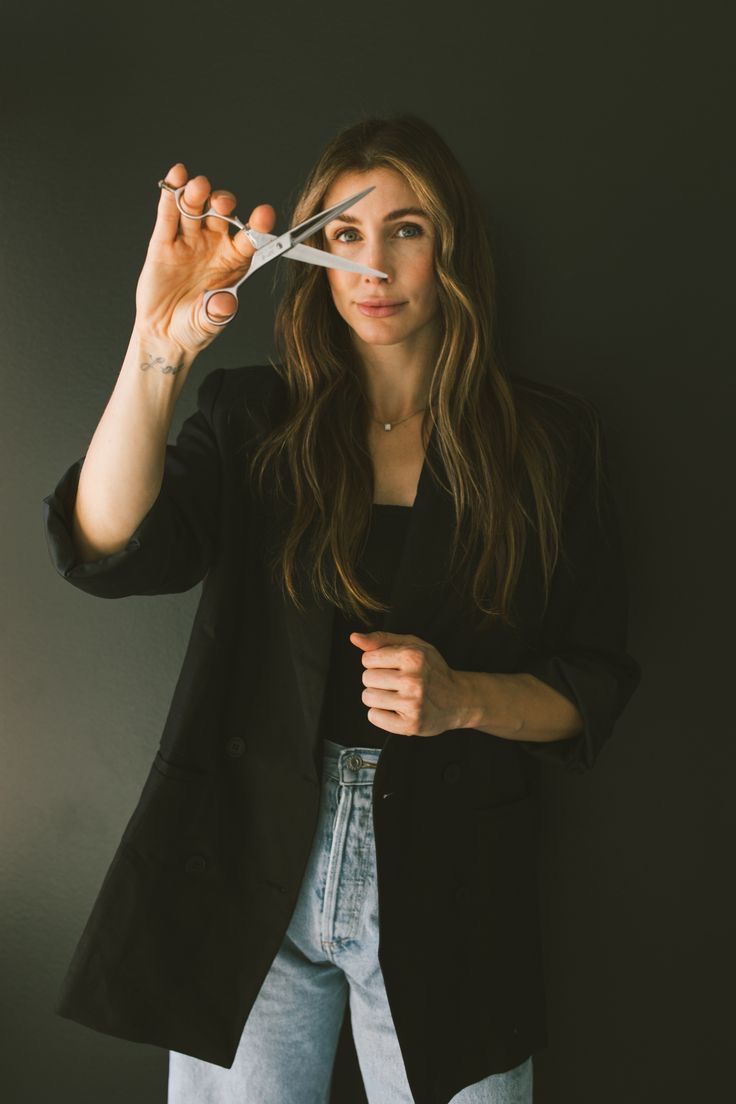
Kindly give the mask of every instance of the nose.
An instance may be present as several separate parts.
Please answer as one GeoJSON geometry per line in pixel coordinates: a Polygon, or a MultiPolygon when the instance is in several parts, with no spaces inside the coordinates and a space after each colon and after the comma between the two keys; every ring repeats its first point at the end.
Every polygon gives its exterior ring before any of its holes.
{"type": "Polygon", "coordinates": [[[386,273],[386,276],[372,276],[366,275],[362,277],[363,283],[370,287],[377,286],[384,284],[393,284],[394,280],[390,272],[386,269],[385,265],[375,265],[371,262],[367,267],[372,268],[377,268],[379,272],[386,273]]]}
{"type": "MultiPolygon", "coordinates": [[[[365,275],[363,277],[364,284],[368,286],[379,286],[391,284],[393,281],[389,273],[386,277],[365,275]]],[[[368,267],[379,267],[371,265],[368,267]]],[[[386,271],[385,268],[380,271],[386,271]]]]}
{"type": "Polygon", "coordinates": [[[393,274],[390,264],[388,251],[382,245],[381,241],[367,242],[361,262],[366,266],[388,274],[385,277],[363,275],[362,281],[368,286],[389,284],[393,282],[393,274]]]}

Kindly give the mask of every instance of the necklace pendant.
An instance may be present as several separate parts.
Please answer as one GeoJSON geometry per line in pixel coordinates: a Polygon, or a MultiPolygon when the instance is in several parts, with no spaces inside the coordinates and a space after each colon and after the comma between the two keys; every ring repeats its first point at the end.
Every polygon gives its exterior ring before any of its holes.
{"type": "Polygon", "coordinates": [[[393,428],[391,423],[384,423],[384,427],[383,427],[385,431],[389,431],[393,428]]]}

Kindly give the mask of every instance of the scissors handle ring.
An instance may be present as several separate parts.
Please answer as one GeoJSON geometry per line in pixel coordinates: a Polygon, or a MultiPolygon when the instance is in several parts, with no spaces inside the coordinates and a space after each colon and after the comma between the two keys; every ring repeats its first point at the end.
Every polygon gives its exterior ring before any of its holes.
{"type": "Polygon", "coordinates": [[[231,322],[238,312],[238,304],[237,287],[240,286],[236,284],[231,287],[214,289],[205,292],[202,304],[207,318],[210,323],[217,326],[225,326],[231,322]],[[226,318],[217,320],[210,315],[207,309],[207,305],[212,296],[225,292],[233,295],[236,301],[236,309],[226,318]]]}

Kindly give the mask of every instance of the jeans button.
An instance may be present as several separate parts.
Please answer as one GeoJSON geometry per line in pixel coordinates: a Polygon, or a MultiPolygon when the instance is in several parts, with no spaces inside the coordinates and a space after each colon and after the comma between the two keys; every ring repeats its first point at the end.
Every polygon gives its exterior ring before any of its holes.
{"type": "Polygon", "coordinates": [[[362,758],[356,754],[350,754],[345,761],[346,765],[350,770],[357,771],[363,764],[362,758]]]}

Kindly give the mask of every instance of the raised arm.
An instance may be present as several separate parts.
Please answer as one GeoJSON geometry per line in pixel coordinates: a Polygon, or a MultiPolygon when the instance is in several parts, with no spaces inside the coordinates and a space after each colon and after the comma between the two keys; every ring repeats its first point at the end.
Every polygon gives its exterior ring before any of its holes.
{"type": "MultiPolygon", "coordinates": [[[[242,231],[230,239],[227,223],[218,219],[192,220],[181,217],[171,192],[161,189],[156,221],[136,291],[136,321],[119,377],[86,453],[78,484],[73,521],[74,544],[81,562],[90,562],[122,549],[158,497],[163,477],[165,450],[175,407],[195,357],[214,340],[222,328],[212,324],[201,307],[205,289],[217,278],[245,273],[255,249],[242,231]]],[[[211,193],[208,179],[200,175],[187,182],[186,166],[177,163],[167,174],[166,181],[177,187],[187,183],[181,202],[194,215],[203,213],[207,199],[216,211],[227,215],[235,207],[236,197],[230,192],[211,193]]],[[[212,298],[211,313],[225,317],[233,312],[233,297],[225,293],[212,298]]],[[[250,217],[270,228],[274,211],[269,205],[261,205],[250,217]]]]}
{"type": "MultiPolygon", "coordinates": [[[[222,369],[209,375],[200,389],[197,413],[185,422],[176,445],[167,444],[175,407],[195,357],[223,331],[203,311],[205,290],[228,284],[247,271],[255,248],[242,230],[230,238],[227,222],[220,219],[193,220],[181,216],[172,193],[161,189],[156,221],[136,290],[136,319],[120,373],[85,455],[65,472],[52,494],[44,498],[44,519],[52,561],[61,575],[87,592],[106,597],[186,590],[202,577],[211,554],[216,520],[213,512],[218,499],[219,460],[213,425],[213,407],[222,379],[222,369]]],[[[187,184],[181,202],[193,214],[203,213],[207,202],[221,214],[229,214],[238,202],[232,192],[211,193],[208,178],[199,175],[188,182],[185,165],[176,164],[165,177],[175,188],[187,184]]],[[[260,205],[250,214],[250,224],[266,233],[272,228],[276,213],[270,205],[260,205]]],[[[232,295],[225,293],[211,297],[209,313],[230,318],[236,305],[232,295]]]]}

